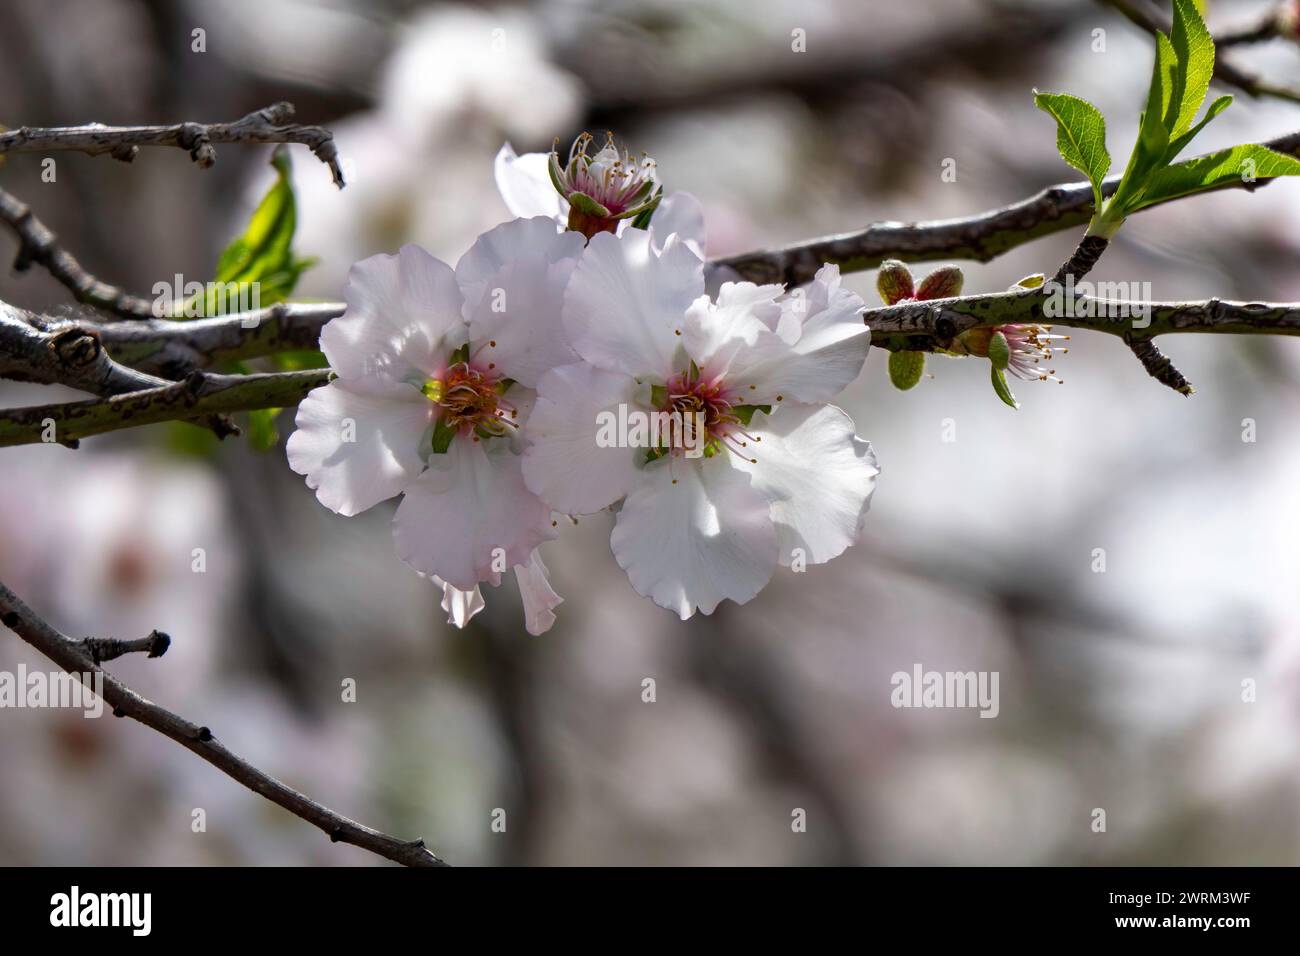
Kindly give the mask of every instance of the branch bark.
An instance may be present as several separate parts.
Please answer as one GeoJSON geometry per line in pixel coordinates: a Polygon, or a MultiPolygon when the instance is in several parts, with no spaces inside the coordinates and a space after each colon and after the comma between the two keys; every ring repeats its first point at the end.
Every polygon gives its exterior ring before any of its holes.
{"type": "Polygon", "coordinates": [[[0,189],[0,219],[14,231],[19,241],[19,249],[14,262],[15,272],[26,272],[34,262],[43,267],[58,281],[71,291],[78,301],[126,318],[147,318],[153,314],[150,302],[99,280],[83,268],[76,258],[61,245],[56,235],[35,216],[27,205],[5,190],[0,189]]]}
{"type": "MultiPolygon", "coordinates": [[[[810,240],[771,250],[762,250],[711,260],[708,271],[726,270],[722,275],[738,274],[740,278],[760,284],[771,283],[798,285],[810,282],[824,263],[834,263],[847,272],[875,269],[884,259],[893,258],[908,262],[961,259],[985,262],[1034,239],[1086,224],[1093,213],[1092,188],[1087,182],[1053,185],[1024,200],[966,218],[912,222],[877,222],[857,231],[810,240]]],[[[1263,143],[1270,149],[1300,157],[1300,130],[1263,143]]],[[[1253,183],[1235,181],[1222,187],[1252,190],[1272,181],[1261,179],[1253,183]]],[[[1111,176],[1103,183],[1103,194],[1110,197],[1118,187],[1121,176],[1111,176]]]]}
{"type": "Polygon", "coordinates": [[[69,674],[103,673],[103,698],[118,717],[129,717],[175,741],[250,790],[280,806],[326,833],[333,842],[349,843],[403,865],[424,867],[446,865],[420,841],[403,841],[341,815],[261,771],[224,746],[206,726],[199,726],[144,698],[100,668],[79,643],[70,639],[40,618],[10,590],[0,582],[0,622],[69,674]]]}
{"type": "Polygon", "coordinates": [[[303,371],[244,375],[217,375],[196,371],[183,381],[112,396],[107,399],[24,407],[0,411],[0,447],[37,443],[52,425],[57,442],[68,443],[111,431],[174,420],[189,420],[197,417],[297,405],[312,389],[327,383],[332,373],[328,370],[303,371]]]}
{"type": "Polygon", "coordinates": [[[288,143],[305,145],[327,166],[336,185],[341,189],[345,182],[332,132],[322,127],[291,124],[295,109],[289,102],[279,102],[232,122],[203,124],[190,122],[166,125],[112,127],[95,123],[72,127],[40,128],[22,127],[0,134],[0,154],[26,152],[75,151],[94,156],[108,154],[121,161],[130,162],[137,154],[140,147],[172,147],[186,150],[201,168],[211,167],[216,159],[214,144],[268,144],[288,143]]]}
{"type": "MultiPolygon", "coordinates": [[[[94,331],[70,326],[46,332],[30,322],[27,314],[0,301],[0,378],[44,384],[59,384],[101,396],[114,396],[169,386],[173,383],[118,363],[106,352],[94,331]]],[[[197,416],[221,438],[239,432],[225,416],[218,414],[197,416]]],[[[60,434],[58,441],[69,444],[75,443],[75,437],[60,434]]]]}
{"type": "Polygon", "coordinates": [[[872,344],[889,350],[930,351],[947,348],[958,333],[977,327],[1010,324],[1042,324],[1107,333],[1126,340],[1147,341],[1159,335],[1177,333],[1234,334],[1263,334],[1300,336],[1300,303],[1235,302],[1216,299],[1190,302],[1124,302],[1084,295],[1059,304],[1066,314],[1059,314],[1054,301],[1041,288],[899,304],[863,311],[863,321],[872,331],[872,344]]]}

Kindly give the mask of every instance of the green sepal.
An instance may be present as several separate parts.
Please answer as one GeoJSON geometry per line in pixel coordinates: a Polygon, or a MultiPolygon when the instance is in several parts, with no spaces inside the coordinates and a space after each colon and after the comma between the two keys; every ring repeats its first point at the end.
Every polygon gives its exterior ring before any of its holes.
{"type": "Polygon", "coordinates": [[[992,385],[999,398],[1006,404],[1014,409],[1018,409],[1020,405],[1010,390],[1005,378],[1005,372],[992,363],[990,368],[992,385]]]}
{"type": "Polygon", "coordinates": [[[652,199],[637,209],[631,223],[631,228],[644,229],[648,228],[651,223],[652,218],[664,194],[661,186],[652,199]]]}
{"type": "Polygon", "coordinates": [[[741,423],[747,427],[750,425],[754,413],[760,411],[767,415],[771,413],[771,404],[756,405],[736,405],[731,407],[731,412],[741,423]]]}
{"type": "Polygon", "coordinates": [[[666,407],[668,403],[668,390],[666,386],[662,385],[651,385],[651,406],[661,409],[666,407]]]}
{"type": "Polygon", "coordinates": [[[432,452],[436,454],[443,454],[448,451],[452,440],[457,436],[458,429],[448,423],[447,419],[439,418],[435,423],[431,440],[432,452]]]}
{"type": "Polygon", "coordinates": [[[893,385],[900,390],[905,391],[915,387],[919,382],[924,372],[926,357],[924,352],[900,350],[891,352],[889,356],[888,366],[890,379],[893,385]]]}
{"type": "Polygon", "coordinates": [[[570,205],[586,215],[602,219],[610,218],[611,214],[609,209],[586,194],[578,192],[574,192],[567,197],[570,205]]]}
{"type": "Polygon", "coordinates": [[[991,335],[988,347],[988,357],[996,369],[1004,371],[1009,366],[1010,354],[1009,344],[1004,333],[997,331],[991,335]]]}

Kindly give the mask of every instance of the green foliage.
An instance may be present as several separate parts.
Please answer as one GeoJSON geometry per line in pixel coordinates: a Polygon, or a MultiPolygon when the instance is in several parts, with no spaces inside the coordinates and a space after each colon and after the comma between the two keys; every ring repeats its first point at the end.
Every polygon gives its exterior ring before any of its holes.
{"type": "MultiPolygon", "coordinates": [[[[292,293],[302,273],[317,261],[313,258],[299,258],[292,249],[296,228],[296,200],[290,175],[291,167],[288,149],[280,145],[273,153],[272,164],[278,176],[254,211],[243,233],[232,240],[219,257],[214,278],[206,287],[201,315],[214,316],[238,310],[252,288],[258,289],[258,304],[264,307],[286,300],[292,293]]],[[[249,411],[246,433],[252,447],[264,451],[275,447],[280,438],[276,423],[279,407],[249,411]]],[[[297,351],[274,356],[271,361],[281,372],[328,367],[324,357],[319,351],[297,351]]],[[[242,362],[230,362],[222,371],[246,375],[254,370],[242,362]]],[[[176,426],[186,431],[194,430],[188,426],[176,426]]]]}
{"type": "Polygon", "coordinates": [[[1035,93],[1035,104],[1054,118],[1058,124],[1057,146],[1063,159],[1086,176],[1092,185],[1095,208],[1102,208],[1102,183],[1110,171],[1111,160],[1105,142],[1105,125],[1101,112],[1085,100],[1066,94],[1035,93]]]}
{"type": "Polygon", "coordinates": [[[1231,104],[1233,97],[1225,95],[1214,100],[1199,123],[1194,123],[1206,99],[1215,64],[1215,45],[1194,0],[1174,0],[1174,23],[1169,37],[1157,32],[1152,77],[1133,152],[1115,193],[1103,203],[1102,184],[1110,168],[1103,117],[1090,103],[1066,94],[1035,94],[1035,103],[1058,122],[1058,147],[1063,159],[1088,177],[1094,193],[1094,215],[1087,234],[1111,238],[1128,215],[1162,201],[1222,187],[1238,179],[1249,180],[1300,174],[1300,161],[1257,145],[1245,144],[1188,162],[1174,162],[1196,136],[1231,104]]]}
{"type": "MultiPolygon", "coordinates": [[[[298,258],[292,250],[297,218],[295,197],[290,176],[291,167],[288,150],[281,145],[273,154],[272,164],[279,175],[254,211],[244,232],[229,244],[219,258],[212,286],[228,288],[257,285],[261,306],[283,302],[292,292],[303,271],[315,264],[315,258],[298,258]]],[[[209,287],[204,315],[218,315],[226,311],[216,288],[209,287]]]]}

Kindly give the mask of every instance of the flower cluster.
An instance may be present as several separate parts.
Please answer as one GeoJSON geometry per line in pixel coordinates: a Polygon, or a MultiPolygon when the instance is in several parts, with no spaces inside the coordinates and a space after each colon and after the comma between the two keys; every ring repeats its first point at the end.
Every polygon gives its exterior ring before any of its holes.
{"type": "Polygon", "coordinates": [[[860,297],[840,287],[838,267],[826,265],[806,288],[726,282],[714,298],[705,293],[702,214],[692,196],[663,194],[650,159],[635,163],[611,141],[592,158],[584,135],[562,166],[557,153],[516,156],[507,144],[497,158],[498,186],[516,218],[482,235],[452,269],[414,245],[355,264],[345,289],[346,312],[325,327],[320,344],[337,377],[302,401],[287,449],[289,461],[328,508],[348,516],[400,495],[392,527],[398,555],[441,587],[450,621],[463,626],[483,605],[481,583],[497,586],[508,569],[516,573],[530,633],[549,628],[558,602],[537,548],[557,534],[558,518],[615,509],[612,552],[637,592],[683,617],[712,611],[724,599],[747,602],[765,586],[777,568],[827,562],[858,540],[878,472],[874,455],[847,415],[829,402],[860,373],[870,342],[860,297]],[[606,415],[689,418],[694,430],[660,433],[652,443],[598,441],[597,423],[606,415]]]}

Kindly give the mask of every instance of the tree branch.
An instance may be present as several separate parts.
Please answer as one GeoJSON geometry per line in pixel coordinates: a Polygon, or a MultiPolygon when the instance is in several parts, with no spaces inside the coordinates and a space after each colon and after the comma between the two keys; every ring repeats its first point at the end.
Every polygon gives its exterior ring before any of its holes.
{"type": "Polygon", "coordinates": [[[1118,301],[1083,294],[1061,305],[1067,314],[1058,314],[1047,293],[1040,290],[1020,290],[936,300],[912,301],[865,310],[862,318],[872,331],[872,344],[890,350],[930,350],[944,348],[959,333],[975,327],[1011,324],[1044,324],[1146,339],[1173,333],[1300,335],[1300,303],[1235,302],[1216,299],[1190,302],[1148,302],[1118,301]]]}
{"type": "Polygon", "coordinates": [[[153,315],[151,303],[99,280],[84,269],[73,255],[62,247],[54,233],[34,216],[30,208],[7,191],[0,189],[0,219],[14,231],[19,240],[19,249],[14,262],[15,272],[26,272],[33,263],[41,265],[58,281],[70,290],[78,301],[127,318],[149,317],[153,315]]]}
{"type": "MultiPolygon", "coordinates": [[[[782,283],[797,286],[811,281],[824,263],[834,263],[847,272],[875,269],[884,259],[893,258],[908,262],[960,259],[987,262],[1012,249],[1043,236],[1086,224],[1093,213],[1092,188],[1087,182],[1053,185],[1024,200],[966,218],[912,222],[877,222],[860,231],[815,239],[772,250],[762,250],[711,260],[708,264],[710,273],[720,269],[734,270],[743,279],[757,283],[782,283]]],[[[1269,149],[1300,157],[1300,130],[1263,143],[1269,149]]],[[[1252,183],[1235,180],[1219,188],[1253,190],[1273,180],[1260,179],[1252,183]]],[[[1110,197],[1118,187],[1121,176],[1111,176],[1103,183],[1103,194],[1110,197]]]]}
{"type": "MultiPolygon", "coordinates": [[[[121,364],[111,358],[94,332],[70,325],[49,333],[32,324],[27,313],[0,302],[0,378],[44,384],[59,384],[101,396],[113,396],[168,386],[172,383],[121,364]]],[[[205,415],[202,422],[221,438],[238,433],[238,428],[221,414],[205,415]]],[[[58,441],[74,445],[75,437],[59,433],[58,441]]]]}
{"type": "Polygon", "coordinates": [[[96,664],[112,660],[130,653],[146,653],[149,658],[162,657],[170,647],[171,640],[169,635],[155,629],[145,638],[127,641],[115,639],[95,638],[86,638],[76,644],[96,664]]]}
{"type": "Polygon", "coordinates": [[[207,727],[197,725],[140,696],[99,667],[83,647],[42,620],[1,582],[0,587],[0,622],[69,674],[103,673],[102,696],[117,717],[130,717],[185,747],[245,787],[324,831],[333,842],[349,843],[406,866],[433,866],[446,865],[419,840],[406,842],[346,818],[266,774],[225,747],[207,727]]]}
{"type": "Polygon", "coordinates": [[[96,124],[71,127],[42,128],[24,127],[0,134],[0,154],[24,152],[75,151],[91,155],[107,154],[129,163],[142,147],[172,147],[186,150],[201,168],[211,167],[216,156],[213,144],[264,144],[293,143],[307,146],[330,170],[334,183],[340,188],[346,185],[332,133],[322,127],[291,124],[295,109],[290,102],[279,102],[232,122],[207,124],[184,122],[172,125],[112,127],[96,124]]]}
{"type": "Polygon", "coordinates": [[[91,319],[56,317],[31,317],[46,331],[54,332],[75,327],[96,335],[115,360],[145,372],[180,379],[196,368],[205,368],[225,361],[257,358],[288,351],[316,349],[323,324],[344,313],[344,303],[280,303],[257,310],[183,322],[154,318],[131,323],[97,322],[91,319]]]}
{"type": "Polygon", "coordinates": [[[1185,395],[1192,394],[1192,386],[1151,341],[1155,336],[1172,333],[1265,334],[1300,336],[1300,303],[1280,304],[1218,300],[1175,303],[1117,301],[1089,296],[1053,299],[1050,293],[1037,289],[898,304],[864,311],[863,320],[872,331],[872,344],[893,351],[930,351],[951,349],[955,336],[974,327],[1013,324],[1043,324],[1108,333],[1123,339],[1153,378],[1185,395]]]}
{"type": "Polygon", "coordinates": [[[332,372],[325,369],[245,375],[216,375],[196,371],[185,380],[143,390],[115,395],[107,399],[0,410],[0,447],[42,442],[42,434],[52,425],[59,442],[66,443],[111,431],[174,420],[187,420],[201,416],[297,405],[312,389],[328,383],[332,372]]]}

